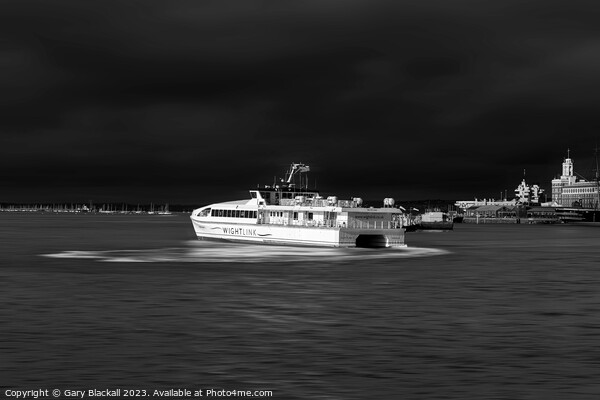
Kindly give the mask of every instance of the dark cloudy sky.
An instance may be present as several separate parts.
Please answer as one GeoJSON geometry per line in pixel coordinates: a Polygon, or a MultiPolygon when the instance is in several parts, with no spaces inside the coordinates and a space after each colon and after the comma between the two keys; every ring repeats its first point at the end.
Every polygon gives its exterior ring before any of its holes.
{"type": "Polygon", "coordinates": [[[576,170],[585,175],[593,174],[593,149],[600,136],[600,8],[595,1],[368,0],[228,1],[159,1],[3,0],[0,4],[0,201],[147,201],[196,204],[245,196],[245,190],[283,173],[291,161],[311,164],[311,177],[326,194],[375,198],[392,196],[398,199],[498,197],[501,190],[513,191],[526,169],[528,179],[550,190],[550,181],[560,170],[562,159],[570,147],[576,170]]]}

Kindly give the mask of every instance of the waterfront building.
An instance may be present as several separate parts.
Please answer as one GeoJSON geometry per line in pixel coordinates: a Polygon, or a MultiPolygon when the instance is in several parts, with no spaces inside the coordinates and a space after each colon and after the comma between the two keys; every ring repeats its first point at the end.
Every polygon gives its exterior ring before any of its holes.
{"type": "Polygon", "coordinates": [[[508,206],[504,205],[487,204],[478,206],[474,205],[464,210],[464,217],[469,218],[516,218],[516,211],[517,207],[513,204],[508,206]]]}
{"type": "MultiPolygon", "coordinates": [[[[480,207],[489,206],[497,207],[498,211],[503,207],[508,210],[518,205],[540,205],[540,195],[545,191],[536,184],[530,185],[523,179],[522,181],[514,191],[516,196],[511,200],[505,199],[501,200],[489,199],[460,200],[455,202],[455,206],[463,210],[469,209],[474,210],[480,207]]],[[[483,208],[480,210],[488,210],[487,208],[483,208]]],[[[491,210],[496,208],[488,208],[491,210]]]]}
{"type": "Polygon", "coordinates": [[[522,204],[540,204],[540,195],[545,191],[536,184],[530,186],[526,182],[524,177],[521,183],[515,190],[516,198],[517,203],[522,204]]]}
{"type": "Polygon", "coordinates": [[[598,208],[600,195],[598,185],[598,181],[588,181],[584,179],[578,179],[575,174],[573,161],[570,157],[569,150],[566,158],[565,158],[562,164],[562,175],[552,180],[552,196],[553,202],[565,207],[575,207],[590,208],[594,209],[598,208]]]}
{"type": "Polygon", "coordinates": [[[512,207],[516,205],[516,199],[511,200],[481,199],[476,198],[473,200],[460,200],[456,201],[454,205],[459,209],[463,211],[470,208],[490,205],[497,206],[501,206],[512,207]]]}

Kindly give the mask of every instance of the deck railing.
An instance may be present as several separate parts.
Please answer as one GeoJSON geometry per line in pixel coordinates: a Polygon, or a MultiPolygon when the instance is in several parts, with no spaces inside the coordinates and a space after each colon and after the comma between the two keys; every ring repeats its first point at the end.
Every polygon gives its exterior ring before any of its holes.
{"type": "Polygon", "coordinates": [[[313,199],[309,198],[302,201],[294,199],[279,199],[279,205],[286,206],[297,206],[320,207],[324,207],[331,206],[349,208],[353,208],[357,207],[357,202],[352,200],[338,200],[334,203],[326,199],[313,199]]]}
{"type": "MultiPolygon", "coordinates": [[[[353,221],[348,224],[347,228],[350,229],[398,229],[403,227],[401,221],[353,221]]],[[[345,226],[342,228],[346,228],[345,226]]]]}
{"type": "Polygon", "coordinates": [[[267,225],[288,226],[308,227],[315,228],[329,228],[352,229],[377,230],[384,229],[398,229],[403,227],[402,221],[353,221],[349,223],[332,220],[319,221],[313,220],[295,220],[290,223],[286,220],[273,220],[265,224],[267,225]]]}

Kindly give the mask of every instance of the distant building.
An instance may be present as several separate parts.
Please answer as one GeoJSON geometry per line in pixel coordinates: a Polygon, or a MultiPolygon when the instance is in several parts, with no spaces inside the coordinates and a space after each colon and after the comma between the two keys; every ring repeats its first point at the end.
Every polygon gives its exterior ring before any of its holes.
{"type": "Polygon", "coordinates": [[[508,207],[516,205],[516,200],[507,200],[483,199],[479,199],[475,198],[474,200],[460,200],[455,202],[455,206],[463,210],[473,207],[485,206],[489,205],[498,206],[508,206],[508,207]]]}
{"type": "Polygon", "coordinates": [[[464,217],[472,217],[495,218],[512,218],[516,217],[516,208],[513,204],[512,206],[486,204],[488,205],[472,206],[464,210],[464,217]]]}
{"type": "Polygon", "coordinates": [[[526,183],[525,179],[523,179],[520,185],[515,189],[516,199],[517,203],[524,204],[539,204],[540,200],[540,194],[545,191],[536,184],[531,186],[526,183]]]}
{"type": "Polygon", "coordinates": [[[573,161],[569,156],[569,151],[567,156],[562,163],[562,175],[558,178],[552,179],[552,196],[553,202],[565,207],[598,208],[599,190],[597,181],[587,181],[584,179],[577,179],[574,172],[573,161]]]}
{"type": "Polygon", "coordinates": [[[485,199],[479,200],[476,198],[473,200],[462,200],[456,201],[455,206],[461,209],[465,210],[469,209],[473,210],[478,207],[484,206],[507,207],[509,208],[518,205],[540,205],[540,195],[545,191],[536,184],[530,185],[526,183],[524,178],[519,185],[514,191],[515,193],[515,198],[511,200],[503,199],[505,200],[485,199]]]}

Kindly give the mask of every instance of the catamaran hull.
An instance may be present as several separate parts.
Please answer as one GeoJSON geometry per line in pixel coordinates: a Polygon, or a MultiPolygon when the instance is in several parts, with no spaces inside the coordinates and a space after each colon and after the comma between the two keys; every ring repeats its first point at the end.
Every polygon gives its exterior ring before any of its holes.
{"type": "Polygon", "coordinates": [[[300,245],[326,247],[355,247],[359,246],[372,247],[407,247],[404,243],[404,229],[357,229],[334,227],[308,227],[291,225],[285,226],[249,224],[235,224],[209,223],[192,219],[193,226],[198,239],[219,240],[265,244],[300,245]]]}

